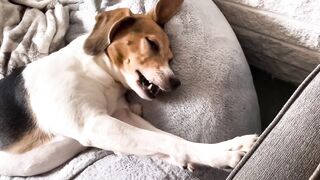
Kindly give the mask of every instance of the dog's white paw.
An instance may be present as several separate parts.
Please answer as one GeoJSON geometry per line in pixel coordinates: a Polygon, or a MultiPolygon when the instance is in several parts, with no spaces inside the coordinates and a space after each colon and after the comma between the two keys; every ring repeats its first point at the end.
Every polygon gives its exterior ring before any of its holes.
{"type": "Polygon", "coordinates": [[[241,136],[221,143],[209,145],[210,146],[206,148],[206,152],[202,152],[201,162],[199,163],[206,165],[216,168],[228,170],[232,169],[239,163],[242,158],[252,147],[256,141],[257,141],[258,137],[257,135],[244,135],[246,136],[241,136]]]}
{"type": "Polygon", "coordinates": [[[191,172],[194,172],[196,169],[196,165],[192,163],[188,163],[182,166],[178,166],[181,168],[187,170],[191,172]]]}
{"type": "Polygon", "coordinates": [[[236,166],[241,160],[246,153],[247,152],[241,151],[229,151],[228,154],[228,160],[226,165],[221,167],[223,169],[227,170],[231,170],[235,168],[236,166]]]}
{"type": "Polygon", "coordinates": [[[182,169],[189,170],[190,172],[194,172],[196,169],[196,165],[194,163],[188,162],[187,163],[187,159],[182,157],[176,157],[168,156],[164,155],[166,156],[159,154],[161,155],[154,156],[157,157],[159,159],[160,159],[170,164],[180,167],[182,169]]]}
{"type": "Polygon", "coordinates": [[[232,138],[232,143],[230,149],[228,150],[235,151],[239,151],[248,152],[252,147],[255,143],[257,141],[258,137],[256,134],[251,134],[253,135],[246,135],[237,137],[233,139],[232,138]]]}
{"type": "Polygon", "coordinates": [[[258,138],[259,137],[255,134],[251,135],[246,135],[238,137],[235,138],[231,140],[231,145],[230,149],[228,149],[226,157],[227,157],[226,164],[220,168],[227,170],[230,170],[236,167],[236,166],[247,152],[250,150],[257,140],[258,138]]]}
{"type": "Polygon", "coordinates": [[[226,170],[231,170],[235,168],[236,166],[241,160],[246,153],[247,152],[236,150],[238,151],[232,151],[224,150],[222,151],[213,151],[211,155],[208,155],[206,159],[201,161],[200,164],[209,166],[214,168],[226,170]]]}
{"type": "Polygon", "coordinates": [[[172,161],[173,160],[169,161],[166,161],[169,163],[177,166],[181,168],[182,169],[189,170],[187,171],[193,172],[197,169],[196,168],[195,164],[191,163],[184,162],[180,162],[180,163],[176,161],[172,161]]]}
{"type": "Polygon", "coordinates": [[[134,113],[140,116],[142,116],[143,110],[143,108],[141,104],[137,103],[133,104],[130,104],[130,110],[134,113]]]}

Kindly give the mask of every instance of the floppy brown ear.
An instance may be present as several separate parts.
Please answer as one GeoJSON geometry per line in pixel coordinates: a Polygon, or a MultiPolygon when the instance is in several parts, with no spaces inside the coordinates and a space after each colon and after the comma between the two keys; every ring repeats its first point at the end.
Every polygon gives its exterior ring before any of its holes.
{"type": "Polygon", "coordinates": [[[147,15],[151,16],[154,21],[158,24],[162,26],[171,19],[174,14],[178,11],[178,9],[183,2],[183,0],[159,0],[156,5],[154,9],[147,13],[147,15]]]}
{"type": "Polygon", "coordinates": [[[121,9],[110,10],[112,11],[107,11],[99,13],[96,17],[96,23],[93,29],[93,30],[86,40],[84,44],[84,49],[86,53],[92,55],[96,55],[104,51],[111,42],[112,37],[117,28],[121,26],[120,25],[128,20],[132,14],[130,10],[127,8],[119,8],[121,9]]]}

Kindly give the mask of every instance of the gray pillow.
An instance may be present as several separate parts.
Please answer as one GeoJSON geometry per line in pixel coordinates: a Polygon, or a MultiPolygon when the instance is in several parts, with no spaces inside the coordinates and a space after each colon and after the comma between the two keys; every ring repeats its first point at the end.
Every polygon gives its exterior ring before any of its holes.
{"type": "Polygon", "coordinates": [[[165,29],[169,36],[174,55],[173,68],[175,72],[182,82],[182,86],[174,92],[158,98],[150,102],[136,98],[144,106],[144,117],[157,127],[185,138],[193,141],[211,143],[217,142],[231,138],[238,135],[258,132],[260,127],[259,112],[256,94],[252,81],[252,77],[247,63],[240,46],[232,30],[224,17],[214,4],[209,0],[199,1],[193,0],[189,0],[184,2],[180,12],[167,23],[165,29]]]}
{"type": "MultiPolygon", "coordinates": [[[[232,30],[224,17],[211,0],[186,0],[183,5],[180,12],[166,25],[165,29],[169,36],[175,58],[173,62],[173,69],[182,82],[182,86],[174,92],[162,96],[152,101],[144,101],[132,94],[132,99],[143,104],[144,117],[157,127],[161,129],[195,142],[214,143],[229,139],[239,135],[260,132],[260,124],[258,103],[249,68],[240,46],[232,30]]],[[[146,158],[140,158],[133,156],[116,156],[112,155],[104,158],[89,167],[78,176],[79,179],[87,179],[99,177],[107,177],[119,179],[186,179],[199,177],[203,179],[225,179],[227,173],[219,171],[210,170],[200,171],[194,174],[188,172],[164,163],[146,158]]]]}

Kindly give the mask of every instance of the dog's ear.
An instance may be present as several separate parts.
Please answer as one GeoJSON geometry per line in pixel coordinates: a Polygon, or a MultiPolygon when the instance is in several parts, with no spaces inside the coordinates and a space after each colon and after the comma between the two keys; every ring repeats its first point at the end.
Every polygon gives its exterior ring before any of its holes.
{"type": "Polygon", "coordinates": [[[172,18],[172,17],[177,11],[180,6],[183,2],[183,0],[159,0],[156,5],[154,9],[147,13],[147,15],[151,16],[151,18],[161,26],[162,26],[172,18]]]}
{"type": "Polygon", "coordinates": [[[131,11],[127,8],[121,8],[113,10],[109,11],[101,12],[96,16],[96,23],[93,29],[93,30],[86,40],[84,44],[84,49],[87,54],[92,55],[96,55],[104,51],[111,42],[113,37],[114,36],[116,31],[123,25],[128,23],[132,23],[133,20],[131,11]]]}

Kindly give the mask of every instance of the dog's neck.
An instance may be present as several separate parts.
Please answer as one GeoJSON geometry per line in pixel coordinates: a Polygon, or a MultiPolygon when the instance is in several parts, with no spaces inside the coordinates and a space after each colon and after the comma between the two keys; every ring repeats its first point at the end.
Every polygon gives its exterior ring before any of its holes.
{"type": "Polygon", "coordinates": [[[94,59],[97,65],[103,69],[105,71],[116,81],[122,84],[125,88],[129,89],[129,87],[126,82],[126,81],[119,68],[114,64],[113,63],[110,59],[105,53],[101,53],[101,54],[96,56],[94,59]]]}
{"type": "MultiPolygon", "coordinates": [[[[97,67],[98,66],[101,70],[109,75],[113,79],[117,82],[119,83],[127,89],[129,89],[129,87],[126,82],[126,81],[119,68],[115,66],[105,52],[103,52],[95,56],[93,56],[89,55],[84,52],[83,45],[85,41],[88,36],[88,34],[81,36],[76,39],[67,46],[71,46],[71,49],[78,53],[73,53],[73,54],[83,65],[89,71],[94,71],[95,76],[101,77],[106,76],[104,75],[106,74],[97,72],[96,66],[97,67]],[[86,56],[86,58],[83,57],[86,56]],[[91,63],[94,62],[94,64],[91,63]]],[[[68,51],[70,51],[69,48],[68,51]]]]}

